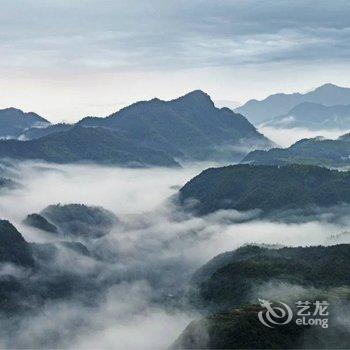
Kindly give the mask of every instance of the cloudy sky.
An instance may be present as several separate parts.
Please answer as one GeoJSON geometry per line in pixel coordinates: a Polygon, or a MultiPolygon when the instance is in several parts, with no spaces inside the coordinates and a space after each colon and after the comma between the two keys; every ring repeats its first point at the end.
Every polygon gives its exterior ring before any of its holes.
{"type": "Polygon", "coordinates": [[[0,0],[0,108],[12,106],[35,111],[53,121],[65,120],[72,121],[88,115],[104,116],[132,102],[157,96],[163,99],[169,99],[199,88],[209,93],[214,100],[225,100],[225,103],[243,102],[251,98],[263,98],[271,93],[280,92],[307,91],[326,82],[350,87],[349,63],[350,59],[350,2],[346,0],[321,1],[305,0],[215,0],[153,0],[149,1],[133,0],[0,0]]]}

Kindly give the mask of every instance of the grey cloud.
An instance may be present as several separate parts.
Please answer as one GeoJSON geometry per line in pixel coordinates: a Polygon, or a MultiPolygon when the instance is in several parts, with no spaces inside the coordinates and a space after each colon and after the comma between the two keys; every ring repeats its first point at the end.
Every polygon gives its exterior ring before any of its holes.
{"type": "Polygon", "coordinates": [[[106,0],[62,1],[58,3],[44,0],[30,1],[4,1],[2,5],[4,10],[0,15],[0,44],[2,53],[1,66],[31,66],[35,67],[60,66],[66,68],[109,69],[169,69],[235,65],[251,63],[259,64],[267,61],[320,60],[347,60],[349,51],[349,24],[350,4],[346,1],[337,0],[331,4],[325,1],[257,1],[214,1],[195,0],[188,2],[182,1],[131,1],[127,3],[106,0]]]}

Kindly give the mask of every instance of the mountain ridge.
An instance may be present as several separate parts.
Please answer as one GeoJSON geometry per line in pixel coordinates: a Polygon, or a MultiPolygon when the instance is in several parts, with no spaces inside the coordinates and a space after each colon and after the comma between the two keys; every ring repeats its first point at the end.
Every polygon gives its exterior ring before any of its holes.
{"type": "Polygon", "coordinates": [[[324,208],[344,203],[350,203],[350,173],[309,165],[292,164],[283,166],[239,164],[222,167],[206,169],[186,183],[179,191],[176,199],[182,209],[191,211],[195,214],[200,216],[209,214],[219,210],[234,210],[243,212],[253,210],[261,210],[263,215],[268,215],[278,211],[283,211],[303,209],[305,213],[313,212],[313,208],[324,208]]]}
{"type": "Polygon", "coordinates": [[[11,158],[23,160],[34,160],[38,159],[56,163],[93,162],[101,164],[107,164],[137,166],[146,166],[150,165],[165,166],[179,166],[176,161],[163,152],[145,148],[138,145],[121,133],[116,130],[113,131],[105,128],[87,128],[80,126],[76,126],[66,131],[62,131],[50,134],[38,139],[23,141],[14,140],[0,141],[0,157],[5,158],[11,158]]]}
{"type": "Polygon", "coordinates": [[[33,112],[24,112],[20,109],[12,107],[7,108],[0,110],[0,138],[16,138],[20,136],[24,131],[32,127],[37,126],[45,126],[50,125],[49,121],[37,114],[33,112]]]}
{"type": "Polygon", "coordinates": [[[317,131],[318,130],[343,130],[350,129],[350,105],[342,105],[326,106],[318,103],[310,102],[303,102],[292,108],[286,115],[279,116],[267,121],[262,124],[263,127],[288,128],[304,128],[317,131]]]}
{"type": "Polygon", "coordinates": [[[250,152],[241,162],[242,164],[273,165],[302,164],[307,164],[335,168],[344,168],[350,166],[350,139],[349,134],[344,134],[335,140],[327,139],[320,137],[302,139],[296,142],[288,148],[274,148],[267,151],[257,150],[250,152]]]}
{"type": "Polygon", "coordinates": [[[66,155],[66,162],[79,161],[95,161],[102,162],[102,153],[97,160],[98,146],[107,152],[105,164],[111,161],[112,153],[120,152],[120,157],[124,157],[123,165],[127,163],[127,153],[129,153],[129,163],[138,162],[145,164],[145,160],[134,156],[137,147],[145,159],[147,149],[150,154],[149,158],[158,156],[158,161],[149,159],[148,163],[152,165],[174,164],[178,161],[204,161],[233,162],[241,160],[251,149],[268,149],[276,145],[260,133],[256,129],[245,117],[227,108],[217,108],[209,95],[200,90],[195,90],[169,101],[164,101],[156,98],[146,101],[139,101],[116,112],[104,118],[92,117],[86,117],[72,125],[63,123],[49,126],[43,129],[32,127],[21,133],[20,139],[30,143],[23,144],[13,141],[9,143],[0,142],[0,157],[11,157],[27,159],[39,159],[62,163],[66,155]],[[90,149],[90,156],[74,141],[74,137],[90,149]],[[88,131],[78,128],[91,129],[98,129],[98,131],[88,131]],[[82,133],[91,139],[83,140],[82,133]],[[95,133],[100,133],[100,140],[96,137],[95,133]],[[111,133],[113,133],[115,141],[111,140],[111,133]],[[91,147],[91,142],[95,142],[95,147],[91,147]],[[109,141],[103,142],[104,136],[109,141]],[[133,150],[129,152],[127,145],[133,150]],[[59,146],[59,151],[53,148],[59,146]],[[159,158],[162,153],[163,161],[159,158]],[[105,142],[110,143],[109,148],[105,142]]]}
{"type": "Polygon", "coordinates": [[[346,105],[350,104],[350,88],[338,86],[330,83],[326,83],[318,87],[311,91],[304,93],[293,93],[289,94],[285,93],[272,94],[261,100],[249,100],[243,105],[235,109],[235,112],[241,113],[246,116],[249,121],[251,121],[254,125],[258,125],[271,119],[288,113],[294,107],[303,102],[312,102],[321,104],[325,106],[340,105],[346,105]]]}
{"type": "Polygon", "coordinates": [[[259,148],[269,148],[274,144],[258,132],[254,126],[249,123],[245,117],[226,108],[217,108],[209,95],[200,90],[195,90],[181,97],[168,101],[154,99],[147,101],[139,101],[116,112],[104,118],[88,117],[79,121],[77,125],[90,126],[102,126],[121,130],[131,135],[142,145],[157,149],[165,149],[171,156],[197,160],[205,160],[217,158],[233,157],[239,158],[242,152],[226,151],[219,152],[219,147],[240,146],[246,144],[248,149],[250,144],[257,144],[259,148]]]}

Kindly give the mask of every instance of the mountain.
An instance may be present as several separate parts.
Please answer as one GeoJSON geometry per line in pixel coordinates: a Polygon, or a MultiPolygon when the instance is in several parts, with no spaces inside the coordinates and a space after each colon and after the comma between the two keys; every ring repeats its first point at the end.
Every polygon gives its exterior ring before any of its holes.
{"type": "Polygon", "coordinates": [[[19,184],[12,180],[7,178],[0,177],[0,190],[5,189],[13,189],[17,188],[19,184]]]}
{"type": "Polygon", "coordinates": [[[251,100],[235,110],[235,112],[240,113],[246,117],[251,122],[256,126],[273,118],[285,115],[292,109],[301,103],[308,102],[319,104],[326,106],[343,105],[350,105],[350,88],[340,87],[329,83],[319,87],[312,91],[304,94],[299,93],[287,94],[282,93],[271,95],[261,101],[255,100],[251,100]]]}
{"type": "MultiPolygon", "coordinates": [[[[191,281],[190,297],[193,303],[200,309],[219,311],[227,310],[231,308],[239,307],[250,302],[253,292],[265,284],[272,282],[276,285],[291,284],[326,291],[331,288],[336,288],[349,285],[350,279],[350,274],[347,270],[347,265],[350,261],[350,244],[341,244],[327,247],[322,246],[304,247],[285,247],[277,249],[272,249],[256,246],[244,246],[234,251],[226,252],[215,257],[195,272],[191,281]]],[[[269,291],[272,299],[278,297],[278,291],[276,287],[276,291],[269,291]]],[[[258,296],[265,299],[265,295],[258,296]]],[[[296,296],[292,294],[289,298],[296,296]]],[[[305,289],[304,293],[308,293],[305,289]]]]}
{"type": "Polygon", "coordinates": [[[1,267],[0,282],[0,317],[22,316],[27,312],[36,312],[50,299],[56,300],[71,297],[76,292],[81,302],[84,298],[95,300],[91,293],[95,292],[98,285],[101,285],[101,279],[95,282],[96,276],[102,277],[100,273],[84,268],[84,275],[78,265],[87,261],[83,259],[90,256],[88,249],[81,243],[77,242],[30,243],[25,240],[20,232],[8,221],[0,219],[0,263],[1,267]]]}
{"type": "Polygon", "coordinates": [[[350,261],[350,244],[342,244],[328,247],[319,246],[272,249],[256,246],[247,246],[218,255],[203,266],[195,273],[190,283],[189,299],[193,307],[207,316],[190,323],[175,342],[172,349],[253,349],[330,348],[343,348],[350,340],[350,335],[343,322],[348,316],[347,311],[350,277],[347,267],[350,261]],[[315,306],[311,303],[316,300],[325,300],[329,302],[328,328],[299,325],[295,321],[298,316],[295,304],[298,300],[311,302],[310,313],[315,312],[315,306]],[[258,313],[266,314],[265,304],[270,302],[274,306],[281,307],[280,301],[290,306],[293,316],[290,322],[276,327],[268,328],[259,321],[258,313]],[[261,305],[256,305],[259,299],[261,305]]]}
{"type": "Polygon", "coordinates": [[[13,161],[6,159],[0,159],[0,177],[10,179],[14,178],[14,179],[18,177],[18,170],[16,167],[16,166],[13,161]]]}
{"type": "Polygon", "coordinates": [[[42,127],[46,126],[50,124],[48,121],[37,114],[32,112],[26,113],[18,109],[14,108],[8,108],[0,110],[0,138],[16,138],[20,136],[26,129],[34,127],[42,127]]]}
{"type": "Polygon", "coordinates": [[[80,121],[78,125],[112,128],[123,132],[141,146],[163,151],[173,157],[188,160],[237,160],[252,149],[264,149],[269,148],[274,144],[261,134],[241,115],[233,112],[227,108],[216,108],[210,97],[202,91],[198,90],[171,101],[164,101],[157,99],[139,102],[125,108],[105,118],[88,117],[80,121]]]}
{"type": "Polygon", "coordinates": [[[30,214],[22,221],[27,225],[47,232],[56,233],[57,233],[58,230],[56,226],[49,222],[46,218],[39,214],[33,213],[35,214],[30,214]]]}
{"type": "Polygon", "coordinates": [[[241,163],[273,165],[284,165],[294,163],[316,165],[330,167],[346,167],[350,166],[350,135],[347,134],[340,137],[336,140],[330,140],[319,137],[308,139],[303,139],[297,142],[288,148],[282,149],[276,148],[266,151],[254,151],[248,154],[242,161],[241,163]]]}
{"type": "Polygon", "coordinates": [[[224,312],[213,314],[191,322],[179,336],[170,348],[171,350],[180,349],[299,349],[301,348],[306,327],[299,327],[293,322],[278,328],[269,328],[263,325],[259,320],[258,315],[260,311],[265,314],[265,310],[261,306],[255,305],[248,305],[238,309],[228,310],[224,312]]]}
{"type": "Polygon", "coordinates": [[[32,159],[38,159],[58,163],[91,162],[102,164],[109,164],[129,166],[178,166],[175,160],[163,152],[147,148],[139,145],[133,140],[119,131],[114,131],[104,128],[87,128],[80,126],[76,126],[68,130],[50,134],[41,138],[27,141],[10,140],[0,141],[0,158],[12,158],[25,160],[32,159]]]}
{"type": "MultiPolygon", "coordinates": [[[[269,328],[262,324],[259,320],[259,313],[261,313],[266,320],[267,316],[266,308],[255,304],[248,304],[239,308],[226,310],[226,311],[209,315],[197,320],[192,321],[173,344],[169,349],[269,349],[325,349],[347,349],[350,341],[350,336],[347,327],[343,325],[341,319],[345,320],[348,314],[343,318],[342,314],[337,313],[338,319],[331,314],[328,318],[329,327],[301,325],[297,324],[295,315],[289,323],[269,328]]],[[[280,307],[280,303],[272,303],[272,307],[280,307]]],[[[336,306],[341,307],[346,308],[346,303],[336,306]]],[[[276,321],[286,321],[286,317],[276,321]]],[[[294,310],[295,314],[299,310],[294,310]]]]}
{"type": "Polygon", "coordinates": [[[26,267],[32,267],[34,264],[34,260],[31,248],[29,244],[24,239],[20,232],[8,221],[4,220],[0,220],[0,263],[11,263],[26,267]]]}
{"type": "Polygon", "coordinates": [[[230,100],[215,100],[214,102],[217,107],[220,108],[226,107],[232,110],[233,110],[239,107],[241,104],[238,102],[230,100]]]}
{"type": "Polygon", "coordinates": [[[344,105],[326,106],[319,104],[308,102],[304,102],[295,107],[286,114],[272,119],[262,124],[264,127],[287,128],[305,128],[311,130],[320,130],[331,129],[350,130],[350,105],[344,105]]]}
{"type": "Polygon", "coordinates": [[[105,118],[89,117],[83,119],[75,125],[63,124],[50,125],[46,122],[45,127],[28,124],[12,136],[27,141],[22,143],[17,141],[0,142],[0,157],[4,157],[20,159],[42,159],[50,162],[65,163],[84,161],[107,164],[130,165],[147,165],[172,166],[177,165],[176,159],[187,161],[199,160],[224,161],[240,161],[250,150],[271,148],[274,144],[257,131],[242,115],[233,112],[227,108],[216,108],[213,102],[208,95],[198,90],[171,101],[163,101],[156,99],[136,103],[117,112],[105,118]]]}
{"type": "MultiPolygon", "coordinates": [[[[69,204],[63,205],[57,204],[59,205],[51,205],[42,210],[39,216],[46,221],[45,225],[40,225],[42,229],[45,227],[46,231],[57,232],[65,236],[73,236],[89,238],[96,238],[101,237],[109,233],[114,225],[119,221],[113,213],[103,208],[88,206],[81,204],[69,204]],[[47,225],[47,223],[51,225],[51,227],[47,225]]],[[[41,220],[40,224],[45,224],[43,220],[41,220]]]]}
{"type": "Polygon", "coordinates": [[[188,207],[198,214],[203,215],[222,209],[232,209],[241,211],[260,209],[266,214],[275,210],[285,210],[302,208],[325,207],[343,203],[350,203],[350,173],[313,166],[299,165],[292,165],[280,167],[260,165],[256,166],[244,164],[217,168],[210,168],[204,171],[187,183],[180,189],[178,198],[179,202],[184,208],[188,207]]]}
{"type": "Polygon", "coordinates": [[[37,128],[39,127],[33,127],[27,130],[21,134],[19,138],[22,140],[28,140],[40,138],[51,134],[54,133],[62,131],[66,131],[72,128],[74,126],[73,125],[62,123],[58,123],[60,124],[48,125],[47,127],[43,127],[37,128]]]}

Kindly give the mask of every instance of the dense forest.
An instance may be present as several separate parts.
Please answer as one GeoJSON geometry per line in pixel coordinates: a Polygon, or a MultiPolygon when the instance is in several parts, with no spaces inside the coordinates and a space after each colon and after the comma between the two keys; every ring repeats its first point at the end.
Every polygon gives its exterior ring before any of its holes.
{"type": "Polygon", "coordinates": [[[273,165],[285,165],[295,163],[300,164],[315,165],[333,168],[337,167],[341,168],[350,166],[350,136],[346,134],[335,140],[330,140],[318,137],[310,139],[303,139],[285,149],[275,148],[267,151],[261,150],[256,150],[249,153],[242,161],[241,163],[273,165]]]}
{"type": "Polygon", "coordinates": [[[241,349],[266,348],[277,349],[304,348],[315,347],[325,349],[347,347],[350,337],[348,330],[337,321],[338,313],[337,308],[350,300],[350,275],[346,268],[350,261],[350,246],[346,244],[327,247],[306,247],[271,249],[255,246],[246,246],[231,252],[227,252],[215,257],[194,274],[189,292],[192,305],[208,315],[189,324],[172,346],[176,349],[241,349]],[[270,329],[259,322],[258,313],[267,311],[258,304],[259,298],[274,301],[285,301],[295,311],[295,303],[299,300],[328,300],[332,304],[330,320],[332,328],[325,329],[320,327],[299,326],[293,321],[285,325],[270,329]]]}
{"type": "Polygon", "coordinates": [[[233,209],[241,211],[260,209],[265,212],[270,212],[274,210],[282,210],[302,208],[323,207],[350,202],[350,173],[342,172],[314,166],[294,165],[280,167],[260,165],[233,165],[225,167],[207,169],[187,183],[179,192],[179,201],[182,206],[188,206],[198,214],[203,215],[222,209],[233,209]]]}

